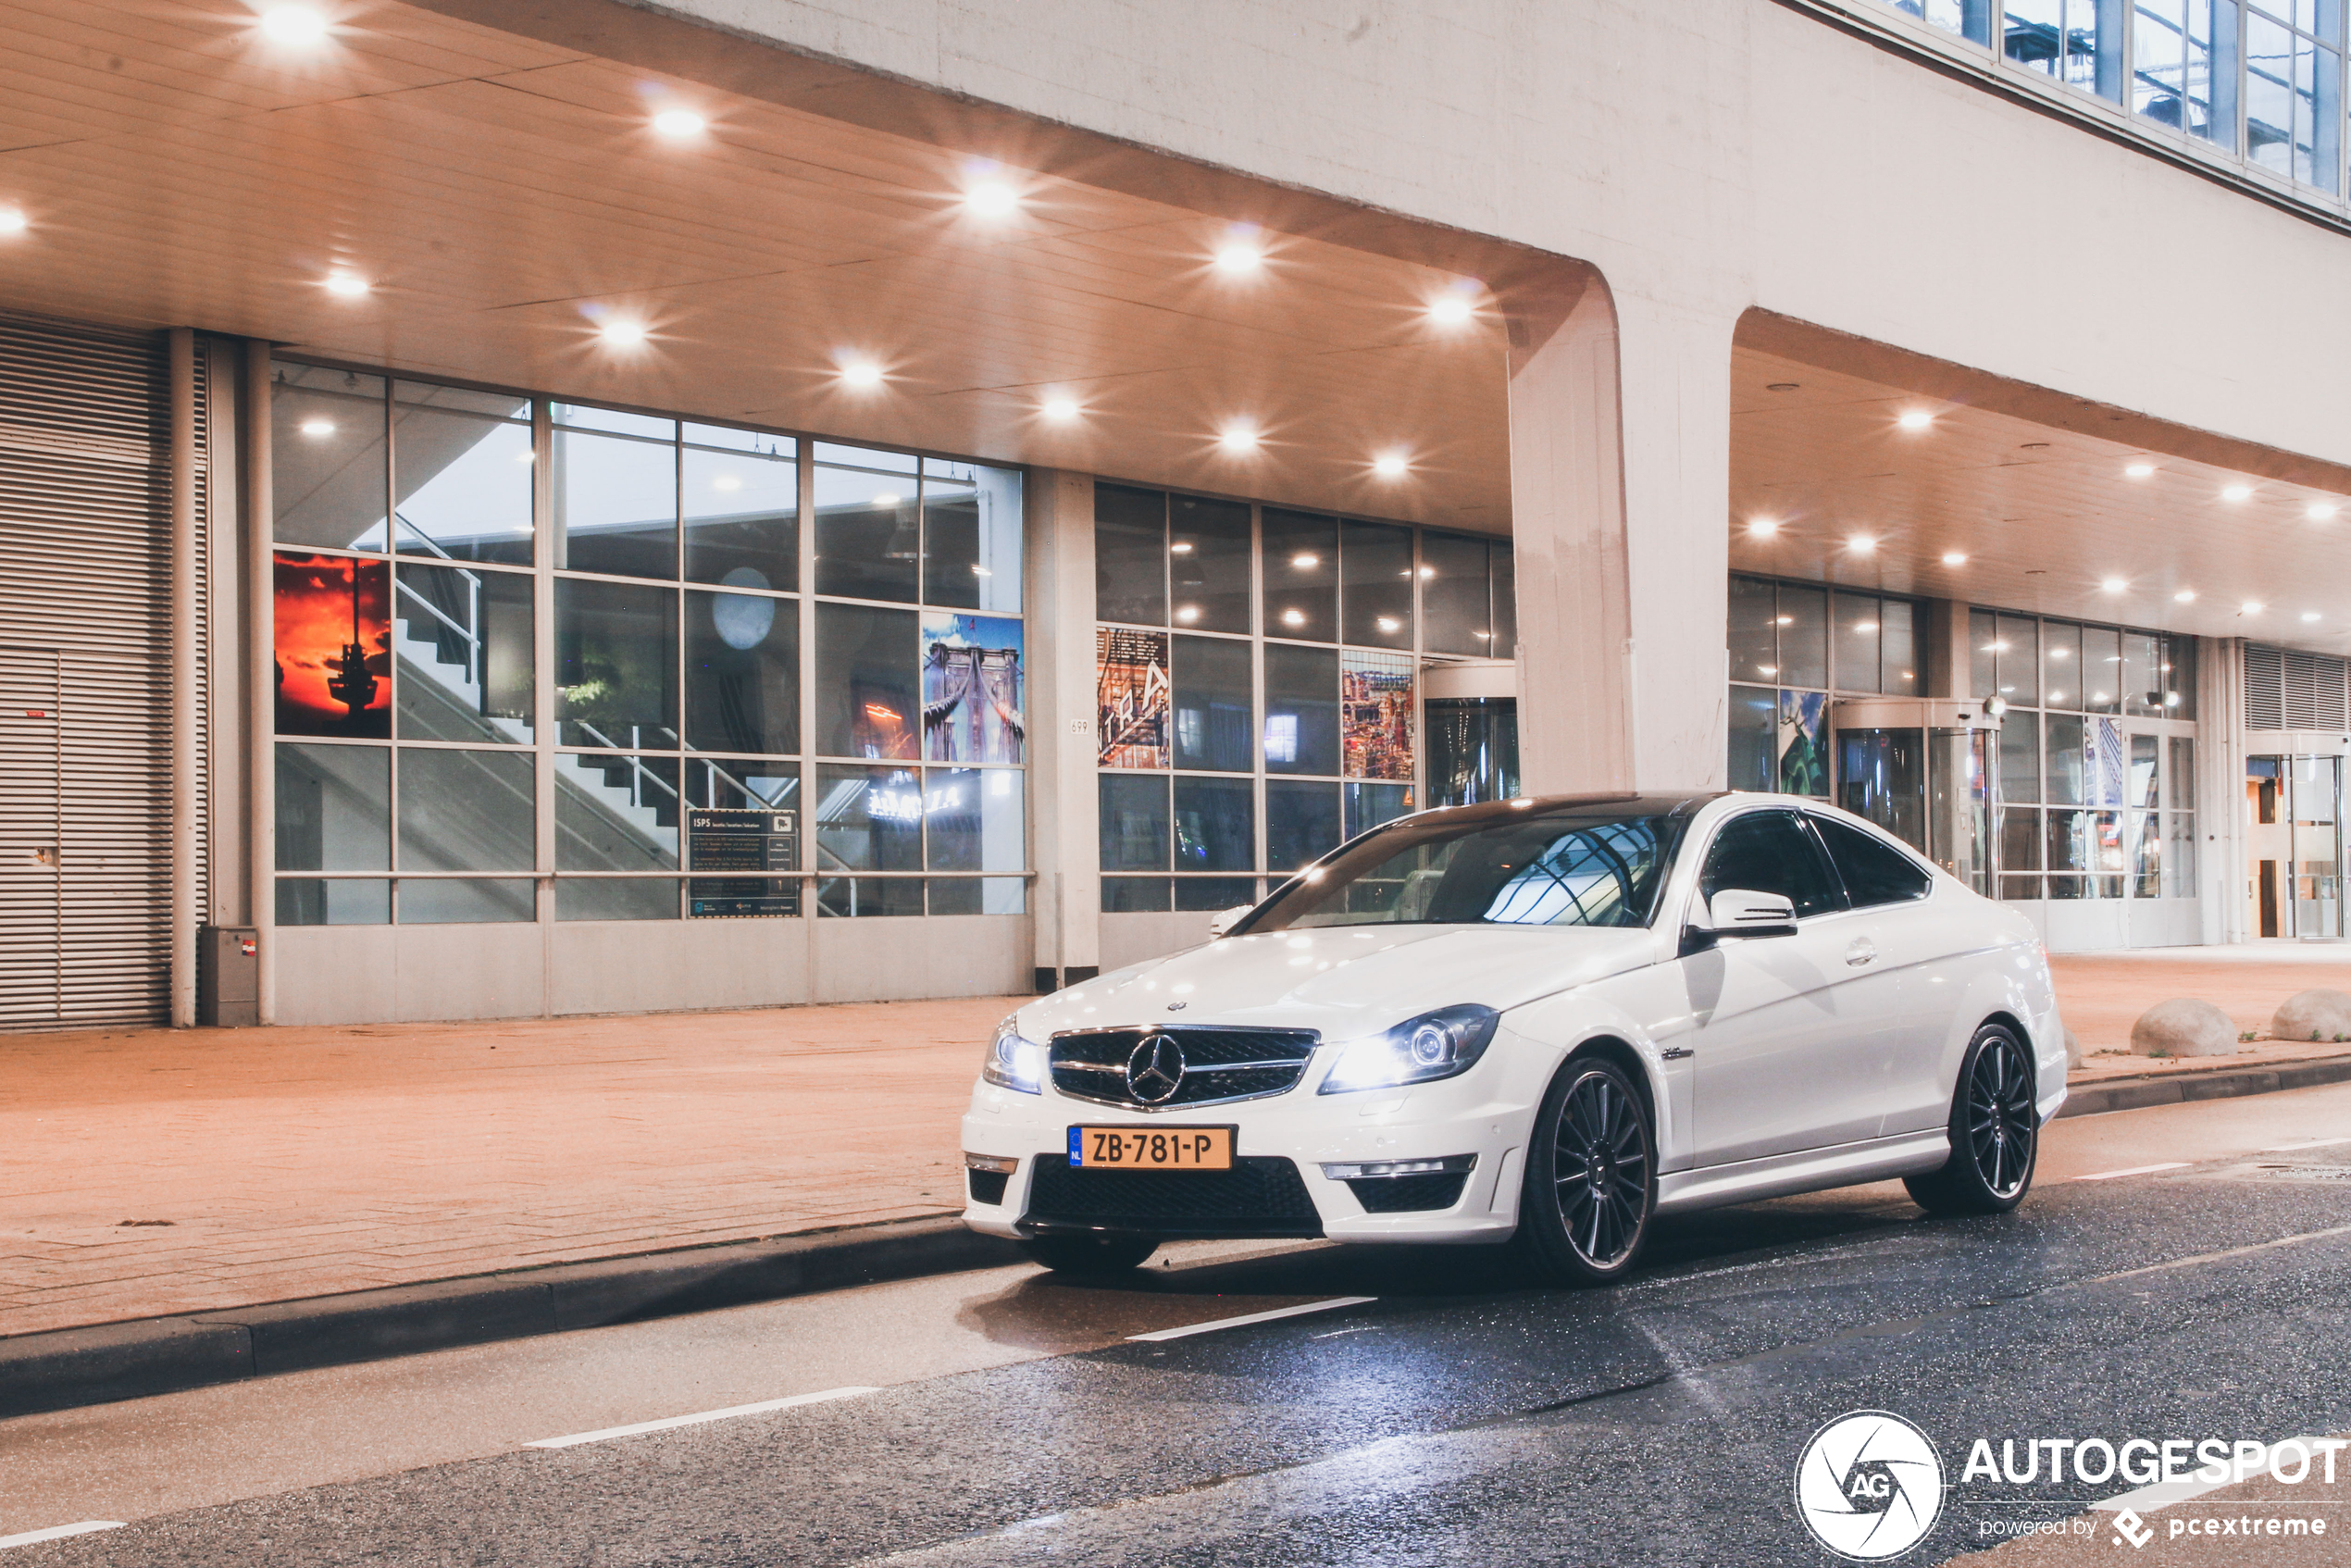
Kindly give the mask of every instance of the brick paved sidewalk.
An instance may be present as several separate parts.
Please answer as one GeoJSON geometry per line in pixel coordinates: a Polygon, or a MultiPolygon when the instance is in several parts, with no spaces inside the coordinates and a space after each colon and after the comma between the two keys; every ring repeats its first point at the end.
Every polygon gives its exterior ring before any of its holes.
{"type": "Polygon", "coordinates": [[[504,1268],[954,1212],[963,1202],[956,1126],[988,1034],[1015,999],[988,998],[634,1017],[238,1030],[94,1032],[0,1038],[0,1335],[393,1285],[504,1268]]]}
{"type": "MultiPolygon", "coordinates": [[[[962,1205],[956,1125],[989,1029],[1018,999],[989,998],[634,1017],[248,1030],[97,1032],[0,1038],[0,1335],[407,1283],[507,1268],[952,1212],[962,1205]]],[[[2313,984],[2351,989],[2351,963],[2322,950],[2235,949],[2057,959],[2065,1014],[2090,1051],[2124,1044],[2137,1013],[2168,996],[2203,996],[2256,1028],[2285,996],[2313,984]]],[[[2076,1081],[2251,1064],[2344,1049],[2264,1043],[2238,1055],[2171,1064],[2094,1054],[2076,1081]]]]}

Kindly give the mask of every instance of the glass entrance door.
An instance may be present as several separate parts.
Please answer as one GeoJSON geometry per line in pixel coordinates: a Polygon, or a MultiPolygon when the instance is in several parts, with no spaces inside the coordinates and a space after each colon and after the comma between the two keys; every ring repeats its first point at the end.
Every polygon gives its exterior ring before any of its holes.
{"type": "Polygon", "coordinates": [[[2247,929],[2261,937],[2338,940],[2344,937],[2343,758],[2336,756],[2284,755],[2249,757],[2245,783],[2248,876],[2247,929]]]}
{"type": "Polygon", "coordinates": [[[1841,729],[1837,732],[1838,804],[1904,840],[1980,893],[1992,892],[1991,836],[1998,766],[1997,738],[1990,731],[1893,728],[1841,729]]]}
{"type": "Polygon", "coordinates": [[[1516,699],[1498,698],[1430,698],[1424,704],[1427,764],[1428,805],[1441,807],[1514,798],[1520,790],[1516,699]]]}

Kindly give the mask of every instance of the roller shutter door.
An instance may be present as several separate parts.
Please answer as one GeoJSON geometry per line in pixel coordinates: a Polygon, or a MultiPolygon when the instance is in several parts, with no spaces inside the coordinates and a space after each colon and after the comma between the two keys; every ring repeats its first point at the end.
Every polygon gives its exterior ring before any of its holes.
{"type": "MultiPolygon", "coordinates": [[[[0,1031],[168,1022],[170,887],[170,520],[168,367],[164,337],[0,315],[0,1031]]],[[[205,452],[203,356],[198,355],[198,454],[205,452]]]]}

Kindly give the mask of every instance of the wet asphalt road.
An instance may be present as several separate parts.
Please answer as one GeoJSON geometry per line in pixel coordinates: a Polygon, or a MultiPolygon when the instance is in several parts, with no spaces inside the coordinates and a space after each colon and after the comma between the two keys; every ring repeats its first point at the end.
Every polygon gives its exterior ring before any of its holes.
{"type": "MultiPolygon", "coordinates": [[[[713,1340],[737,1314],[530,1342],[543,1371],[574,1360],[609,1385],[639,1378],[629,1419],[709,1409],[730,1399],[658,1395],[663,1372],[693,1352],[732,1365],[754,1350],[795,1368],[794,1332],[827,1309],[850,1315],[809,1335],[805,1375],[773,1381],[781,1394],[860,1381],[886,1385],[856,1397],[551,1451],[478,1442],[483,1456],[396,1469],[406,1450],[370,1425],[428,1422],[503,1363],[454,1361],[426,1408],[396,1397],[432,1358],[378,1365],[357,1382],[317,1385],[309,1414],[367,1447],[342,1482],[269,1493],[267,1474],[220,1486],[239,1500],[157,1513],[118,1530],[10,1550],[5,1564],[821,1564],[1823,1563],[1790,1494],[1797,1452],[1821,1424],[1857,1408],[1899,1412],[1936,1441],[1952,1485],[1934,1532],[1901,1562],[1938,1562],[1996,1544],[1989,1528],[2066,1516],[2127,1487],[1961,1482],[1959,1463],[1976,1436],[2282,1437],[2351,1431],[2351,1143],[2259,1152],[2351,1131],[2351,1086],[2229,1103],[2058,1123],[2036,1193],[2005,1220],[1930,1221],[1887,1185],[1747,1207],[1661,1225],[1644,1274],[1606,1292],[1529,1290],[1493,1254],[1314,1248],[1152,1271],[1127,1289],[1076,1289],[1020,1270],[951,1289],[931,1281],[757,1310],[741,1345],[713,1340]],[[1129,1342],[1125,1333],[1346,1295],[1373,1302],[1163,1342],[1129,1342]],[[2188,1166],[2100,1181],[2070,1177],[2174,1160],[2188,1166]],[[997,1347],[955,1371],[955,1340],[997,1347]]],[[[106,1471],[177,1409],[187,1469],[219,1468],[277,1425],[266,1383],[0,1425],[0,1468],[69,1456],[96,1518],[106,1471]]],[[[2351,1453],[2339,1487],[2307,1493],[2351,1534],[2351,1453]]],[[[2120,1561],[2101,1530],[2083,1559],[2120,1561]]]]}

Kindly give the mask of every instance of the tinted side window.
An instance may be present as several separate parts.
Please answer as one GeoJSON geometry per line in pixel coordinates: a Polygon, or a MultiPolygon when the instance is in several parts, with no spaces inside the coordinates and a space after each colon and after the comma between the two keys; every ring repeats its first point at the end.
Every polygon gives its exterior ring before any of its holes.
{"type": "Polygon", "coordinates": [[[1700,885],[1701,895],[1710,901],[1717,891],[1733,889],[1780,894],[1790,899],[1798,918],[1843,907],[1844,897],[1815,841],[1791,813],[1762,811],[1735,818],[1719,832],[1709,852],[1700,885]]]}
{"type": "Polygon", "coordinates": [[[1862,907],[1925,898],[1932,886],[1931,876],[1896,850],[1850,825],[1832,819],[1815,817],[1812,822],[1824,841],[1854,906],[1862,907]]]}

